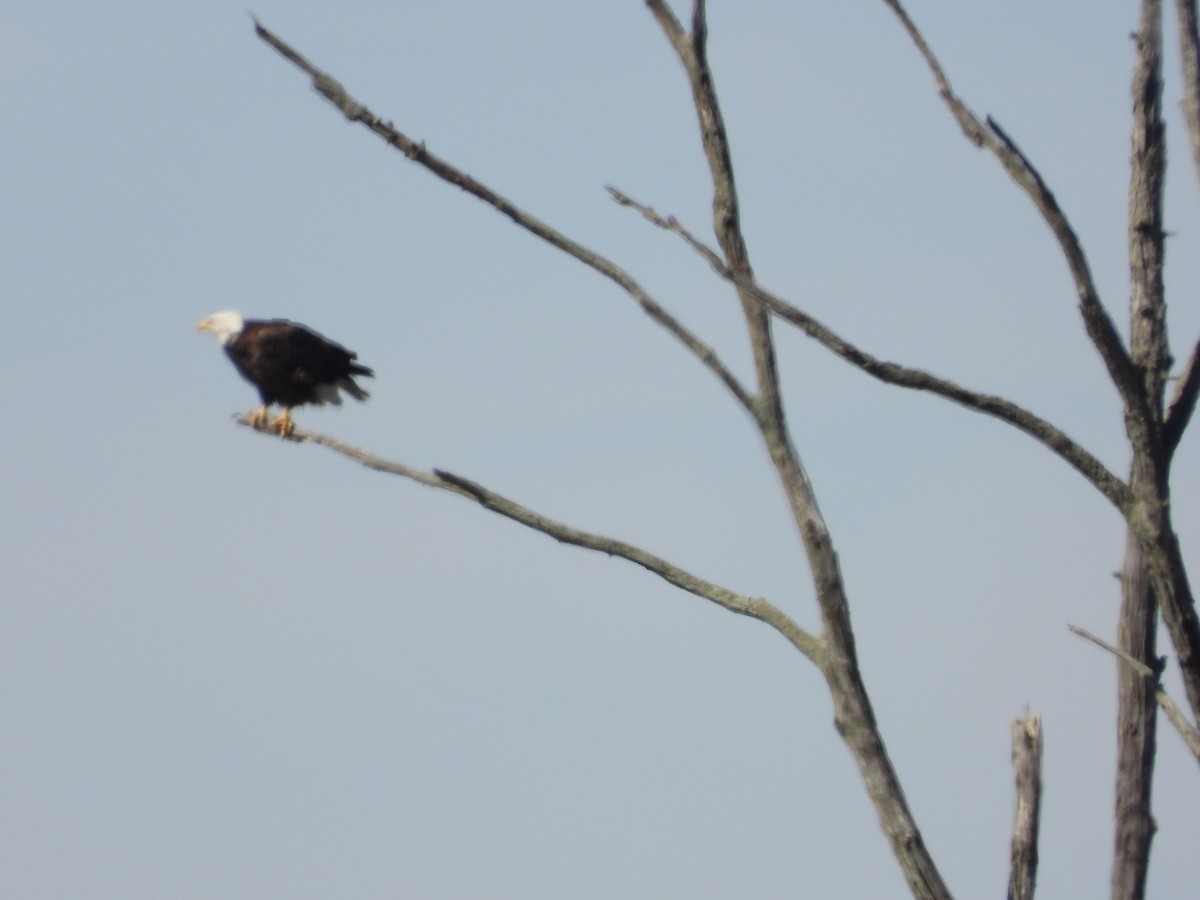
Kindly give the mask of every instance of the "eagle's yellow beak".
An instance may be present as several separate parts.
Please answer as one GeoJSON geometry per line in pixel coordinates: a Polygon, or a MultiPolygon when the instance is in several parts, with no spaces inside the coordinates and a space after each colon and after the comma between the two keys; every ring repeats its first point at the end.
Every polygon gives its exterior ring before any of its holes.
{"type": "Polygon", "coordinates": [[[207,330],[211,330],[212,324],[210,318],[206,318],[197,324],[196,329],[198,332],[207,330]]]}

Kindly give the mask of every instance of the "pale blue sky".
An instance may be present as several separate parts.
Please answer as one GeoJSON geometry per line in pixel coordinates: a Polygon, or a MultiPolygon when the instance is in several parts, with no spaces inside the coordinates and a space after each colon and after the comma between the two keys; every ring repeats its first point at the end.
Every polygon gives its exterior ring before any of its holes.
{"type": "MultiPolygon", "coordinates": [[[[8,126],[0,131],[3,435],[0,450],[0,895],[19,898],[576,897],[897,897],[907,895],[813,669],[773,632],[673,590],[634,566],[558,545],[462,501],[359,468],[316,447],[281,445],[231,423],[256,398],[195,322],[220,307],[301,320],[353,348],[378,374],[368,405],[297,412],[298,421],[406,463],[454,470],[572,524],[630,540],[739,591],[767,596],[806,626],[817,622],[802,554],[750,425],[713,379],[613,287],[348,124],[254,34],[243,3],[10,3],[0,37],[8,126]]],[[[1047,737],[1040,895],[1072,900],[1106,893],[1111,829],[1113,663],[1066,631],[1069,622],[1112,636],[1123,533],[1117,514],[1067,466],[1016,432],[935,399],[880,386],[783,326],[778,330],[790,417],[844,565],[863,663],[887,742],[931,849],[959,897],[995,896],[1004,890],[1012,806],[1008,724],[1027,705],[1042,713],[1047,737]]],[[[1045,228],[996,163],[960,137],[920,61],[884,4],[710,2],[711,53],[733,146],[751,255],[761,280],[873,352],[1027,404],[1123,473],[1127,463],[1118,402],[1078,323],[1070,280],[1045,228]]],[[[253,11],[376,112],[557,227],[615,259],[743,373],[749,369],[736,300],[685,247],[607,199],[609,182],[708,235],[708,185],[685,80],[641,2],[269,3],[253,11]]],[[[966,100],[999,120],[1042,170],[1083,239],[1106,303],[1123,319],[1131,2],[922,2],[909,7],[966,100]]],[[[1181,897],[1199,881],[1200,779],[1175,734],[1161,735],[1152,895],[1181,897]]],[[[1179,117],[1176,54],[1169,55],[1171,333],[1180,358],[1200,332],[1197,188],[1179,117]]],[[[1188,436],[1176,462],[1175,514],[1191,565],[1200,518],[1199,440],[1188,436]]]]}

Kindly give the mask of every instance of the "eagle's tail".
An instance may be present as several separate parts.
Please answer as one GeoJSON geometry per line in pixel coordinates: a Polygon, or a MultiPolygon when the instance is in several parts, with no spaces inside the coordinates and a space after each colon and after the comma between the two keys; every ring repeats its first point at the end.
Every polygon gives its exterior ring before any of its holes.
{"type": "MultiPolygon", "coordinates": [[[[358,385],[349,375],[338,382],[338,386],[349,394],[355,399],[359,401],[364,401],[369,398],[369,393],[358,385]]],[[[356,366],[354,370],[361,369],[365,370],[361,372],[354,371],[354,374],[373,375],[370,369],[363,367],[356,366]]]]}

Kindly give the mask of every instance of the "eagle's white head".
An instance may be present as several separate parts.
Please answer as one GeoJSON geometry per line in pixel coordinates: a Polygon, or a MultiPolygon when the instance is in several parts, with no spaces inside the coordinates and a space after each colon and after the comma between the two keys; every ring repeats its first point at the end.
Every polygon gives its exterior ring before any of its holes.
{"type": "Polygon", "coordinates": [[[197,324],[197,331],[208,331],[215,335],[223,346],[243,331],[244,319],[240,313],[233,311],[220,311],[209,316],[197,324]]]}

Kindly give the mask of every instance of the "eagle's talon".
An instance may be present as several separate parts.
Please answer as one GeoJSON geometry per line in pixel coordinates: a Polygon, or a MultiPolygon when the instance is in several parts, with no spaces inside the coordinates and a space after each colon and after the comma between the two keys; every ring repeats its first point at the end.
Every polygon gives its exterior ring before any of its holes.
{"type": "Polygon", "coordinates": [[[274,431],[282,438],[290,437],[295,432],[295,426],[290,417],[290,412],[286,407],[282,413],[270,426],[270,430],[274,431]]]}

